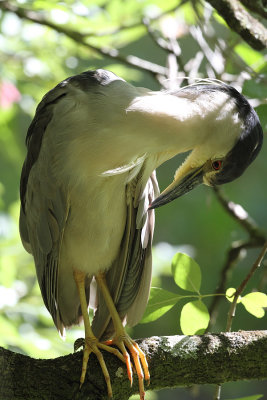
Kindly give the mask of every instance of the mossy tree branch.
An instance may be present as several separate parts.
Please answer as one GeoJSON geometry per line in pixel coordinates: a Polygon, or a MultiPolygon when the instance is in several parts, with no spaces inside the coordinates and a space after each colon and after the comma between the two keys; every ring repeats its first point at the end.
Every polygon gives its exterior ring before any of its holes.
{"type": "MultiPolygon", "coordinates": [[[[183,336],[153,337],[138,341],[148,358],[151,376],[150,390],[160,389],[168,387],[180,387],[195,384],[214,384],[240,380],[267,379],[267,331],[240,331],[233,333],[209,334],[201,336],[183,336]]],[[[0,400],[11,400],[26,399],[30,400],[41,399],[58,400],[62,399],[89,400],[106,399],[106,385],[99,366],[94,355],[90,358],[89,369],[84,386],[79,391],[79,379],[81,370],[82,352],[49,360],[38,360],[6,350],[2,348],[0,352],[0,374],[1,378],[0,393],[0,400]]],[[[135,375],[133,388],[130,387],[125,368],[118,359],[108,353],[104,353],[105,361],[110,372],[113,391],[113,399],[127,400],[132,394],[138,393],[137,379],[135,375]]]]}

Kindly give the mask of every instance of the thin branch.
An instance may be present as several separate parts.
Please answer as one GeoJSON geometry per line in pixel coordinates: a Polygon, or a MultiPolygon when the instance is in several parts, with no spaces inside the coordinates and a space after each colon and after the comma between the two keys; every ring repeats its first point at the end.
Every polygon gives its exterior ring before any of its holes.
{"type": "Polygon", "coordinates": [[[148,18],[143,18],[143,23],[146,28],[147,32],[151,38],[159,48],[169,53],[172,53],[177,57],[179,65],[182,70],[184,70],[184,65],[181,59],[181,49],[175,37],[168,40],[168,41],[162,37],[157,34],[155,30],[152,29],[151,24],[152,20],[148,18]]]}
{"type": "Polygon", "coordinates": [[[63,34],[77,43],[103,56],[111,58],[128,65],[149,73],[153,75],[167,75],[167,68],[161,66],[157,64],[151,62],[132,55],[124,56],[120,54],[118,50],[95,46],[87,42],[83,34],[79,33],[79,32],[54,23],[45,19],[43,16],[36,12],[19,7],[9,3],[8,1],[0,1],[0,9],[12,12],[22,19],[25,19],[38,24],[46,26],[54,30],[59,33],[63,34]]]}
{"type": "Polygon", "coordinates": [[[247,11],[238,0],[204,0],[207,2],[222,16],[227,23],[231,29],[241,36],[251,47],[257,50],[264,50],[267,46],[267,29],[256,19],[252,16],[247,11]]]}
{"type": "Polygon", "coordinates": [[[217,77],[223,72],[224,68],[225,60],[222,54],[222,53],[217,50],[218,49],[212,50],[205,38],[202,29],[198,26],[191,26],[190,28],[190,32],[192,36],[198,44],[206,58],[208,62],[208,63],[214,72],[215,77],[217,77]],[[219,60],[220,62],[217,61],[219,60]]]}
{"type": "MultiPolygon", "coordinates": [[[[267,331],[254,331],[248,332],[240,331],[233,333],[209,334],[198,336],[180,336],[154,337],[137,341],[147,356],[151,375],[151,384],[145,389],[154,390],[169,387],[181,387],[196,384],[213,384],[241,380],[266,379],[267,373],[267,331]]],[[[28,400],[38,399],[61,400],[96,400],[107,399],[105,381],[95,355],[90,356],[88,371],[84,385],[79,391],[79,382],[82,360],[82,352],[49,360],[35,359],[0,348],[0,374],[1,378],[0,393],[0,400],[18,400],[24,398],[28,400]]],[[[135,374],[133,388],[130,387],[125,366],[113,355],[104,351],[103,355],[110,373],[113,392],[113,400],[126,400],[133,394],[138,393],[138,381],[135,374]]]]}
{"type": "Polygon", "coordinates": [[[152,29],[151,24],[151,19],[150,19],[146,17],[142,20],[144,27],[145,27],[148,34],[156,45],[162,50],[163,50],[170,53],[171,49],[167,41],[161,37],[152,29]]]}
{"type": "Polygon", "coordinates": [[[260,265],[267,251],[267,242],[266,242],[263,247],[259,255],[256,260],[251,269],[245,278],[237,289],[235,293],[233,301],[229,310],[227,322],[226,331],[229,332],[231,331],[232,322],[235,315],[235,312],[238,299],[241,294],[245,288],[247,284],[256,271],[260,265]]]}
{"type": "Polygon", "coordinates": [[[259,242],[261,246],[266,240],[265,233],[259,228],[255,222],[243,208],[242,206],[226,199],[222,192],[222,190],[218,187],[214,187],[214,192],[217,198],[223,207],[231,217],[232,217],[246,230],[250,237],[259,242]]]}
{"type": "Polygon", "coordinates": [[[160,76],[157,77],[158,81],[163,88],[168,89],[172,89],[177,86],[177,79],[179,72],[179,68],[181,72],[180,75],[179,86],[181,86],[183,82],[183,76],[186,76],[184,65],[181,55],[181,49],[176,38],[170,38],[167,40],[160,36],[152,29],[151,24],[151,20],[147,18],[143,18],[143,22],[147,30],[148,34],[157,46],[162,50],[167,51],[167,78],[160,76]]]}
{"type": "MultiPolygon", "coordinates": [[[[234,242],[231,247],[227,254],[227,258],[221,272],[219,283],[216,289],[215,294],[224,293],[226,289],[226,285],[228,281],[231,272],[237,263],[243,258],[242,253],[248,249],[257,248],[262,245],[262,241],[254,241],[248,240],[250,241],[244,241],[234,242]]],[[[219,310],[219,305],[223,298],[220,296],[214,295],[213,299],[209,309],[210,317],[210,322],[207,331],[210,331],[212,327],[216,322],[219,310]]]]}
{"type": "Polygon", "coordinates": [[[216,400],[219,400],[221,397],[221,386],[220,384],[216,386],[216,391],[215,389],[214,398],[212,399],[216,400]]]}
{"type": "MultiPolygon", "coordinates": [[[[148,18],[144,18],[143,23],[146,28],[148,34],[157,46],[162,50],[167,51],[167,69],[168,73],[167,80],[158,78],[159,83],[166,89],[173,89],[173,87],[177,87],[177,83],[178,71],[180,70],[182,74],[181,78],[186,75],[184,63],[181,54],[182,52],[176,37],[168,37],[168,39],[164,39],[158,32],[153,29],[151,24],[152,20],[148,18]]],[[[183,0],[179,5],[180,6],[188,2],[183,0]]],[[[183,79],[179,80],[179,85],[182,86],[183,79]]]]}
{"type": "MultiPolygon", "coordinates": [[[[226,287],[226,283],[228,280],[229,275],[234,267],[242,256],[242,254],[245,250],[260,247],[265,243],[266,239],[265,233],[257,226],[255,222],[240,205],[226,199],[221,190],[215,186],[214,191],[218,200],[229,215],[236,220],[249,235],[249,239],[244,241],[234,241],[227,253],[227,258],[221,272],[220,280],[216,290],[216,294],[225,292],[226,287]]],[[[214,325],[217,318],[219,304],[222,299],[220,296],[214,296],[209,310],[211,318],[208,330],[214,325]]]]}

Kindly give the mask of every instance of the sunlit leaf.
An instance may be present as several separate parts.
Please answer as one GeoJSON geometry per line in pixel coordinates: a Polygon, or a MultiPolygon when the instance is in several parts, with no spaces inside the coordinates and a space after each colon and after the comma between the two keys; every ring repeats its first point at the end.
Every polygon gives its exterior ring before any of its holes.
{"type": "MultiPolygon", "coordinates": [[[[236,290],[235,288],[228,288],[226,291],[226,297],[229,302],[233,302],[234,298],[234,297],[236,290]]],[[[241,302],[241,298],[240,295],[237,301],[237,303],[240,303],[241,302]]]]}
{"type": "Polygon", "coordinates": [[[183,289],[193,292],[199,292],[201,284],[201,271],[199,266],[192,258],[185,254],[181,253],[177,253],[172,260],[172,272],[175,281],[178,286],[183,289]]]}
{"type": "Polygon", "coordinates": [[[196,300],[198,301],[189,302],[184,306],[181,312],[180,321],[181,330],[185,335],[202,334],[208,326],[210,318],[208,310],[205,304],[200,300],[196,300]]]}
{"type": "Polygon", "coordinates": [[[248,312],[258,318],[262,318],[265,314],[263,307],[267,307],[267,295],[261,292],[252,292],[242,297],[241,301],[244,306],[248,312]]]}
{"type": "Polygon", "coordinates": [[[145,323],[153,321],[157,319],[171,309],[178,301],[185,296],[180,296],[160,288],[151,288],[150,296],[146,310],[142,319],[140,323],[145,323]]]}

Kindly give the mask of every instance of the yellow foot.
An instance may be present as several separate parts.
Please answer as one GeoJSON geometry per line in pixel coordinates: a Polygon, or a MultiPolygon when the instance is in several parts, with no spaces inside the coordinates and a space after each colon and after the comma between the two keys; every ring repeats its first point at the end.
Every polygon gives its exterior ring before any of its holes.
{"type": "Polygon", "coordinates": [[[127,373],[132,386],[132,368],[131,364],[130,357],[125,347],[127,347],[132,357],[135,368],[138,378],[139,386],[140,400],[144,400],[145,393],[144,386],[144,378],[149,385],[150,377],[147,361],[145,355],[136,342],[130,338],[126,333],[125,335],[121,335],[111,340],[105,341],[103,344],[108,346],[115,345],[119,348],[121,352],[124,357],[127,369],[127,373]]]}
{"type": "MultiPolygon", "coordinates": [[[[125,359],[118,349],[111,347],[104,343],[100,343],[97,338],[93,337],[85,337],[83,345],[84,347],[83,354],[83,358],[82,371],[80,379],[80,388],[84,382],[89,358],[90,354],[93,352],[96,356],[98,360],[104,376],[106,382],[108,395],[110,397],[112,397],[112,389],[110,381],[110,376],[108,371],[102,354],[100,350],[104,350],[109,352],[113,354],[118,357],[121,361],[125,362],[125,359]]],[[[75,350],[83,344],[78,339],[75,343],[75,350]]]]}

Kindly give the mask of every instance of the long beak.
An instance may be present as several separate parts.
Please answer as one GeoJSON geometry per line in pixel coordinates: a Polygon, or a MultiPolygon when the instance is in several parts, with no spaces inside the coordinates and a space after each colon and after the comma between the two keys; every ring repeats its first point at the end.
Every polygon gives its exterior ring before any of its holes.
{"type": "Polygon", "coordinates": [[[188,174],[183,177],[175,178],[173,182],[160,194],[160,196],[155,199],[149,207],[149,209],[154,209],[162,206],[187,193],[200,184],[203,183],[204,165],[190,171],[188,174]]]}

